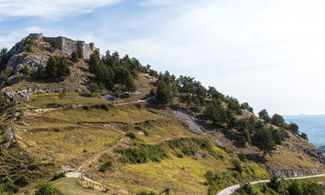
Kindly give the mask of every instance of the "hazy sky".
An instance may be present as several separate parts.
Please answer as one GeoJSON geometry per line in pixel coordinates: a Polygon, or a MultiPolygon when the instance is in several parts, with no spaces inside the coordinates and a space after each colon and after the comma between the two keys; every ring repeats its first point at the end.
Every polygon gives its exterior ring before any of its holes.
{"type": "Polygon", "coordinates": [[[96,43],[103,53],[107,49],[136,57],[144,64],[151,64],[154,69],[161,71],[167,70],[177,75],[182,74],[192,76],[199,80],[206,86],[214,86],[221,92],[238,98],[241,102],[245,101],[249,102],[256,112],[265,107],[270,113],[291,114],[325,114],[325,48],[325,0],[319,0],[77,0],[0,0],[0,47],[9,47],[31,32],[42,32],[47,36],[55,36],[62,35],[72,38],[96,43]]]}

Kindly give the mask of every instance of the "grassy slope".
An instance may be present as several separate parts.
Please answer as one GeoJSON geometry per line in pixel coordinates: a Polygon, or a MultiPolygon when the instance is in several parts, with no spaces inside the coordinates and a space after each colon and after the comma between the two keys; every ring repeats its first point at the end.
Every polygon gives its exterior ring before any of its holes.
{"type": "MultiPolygon", "coordinates": [[[[175,119],[172,110],[161,110],[147,107],[143,103],[141,108],[137,108],[134,104],[111,107],[108,111],[100,109],[85,110],[79,106],[84,105],[91,105],[108,103],[98,98],[92,97],[81,97],[74,93],[66,93],[64,97],[58,93],[32,95],[30,101],[19,105],[17,109],[25,111],[21,119],[14,124],[16,132],[23,138],[17,142],[26,151],[45,163],[53,160],[58,170],[63,165],[70,165],[77,168],[82,165],[87,174],[95,179],[126,187],[135,191],[142,189],[148,189],[158,192],[165,186],[169,186],[179,192],[206,192],[207,188],[204,175],[208,170],[222,172],[232,168],[230,161],[232,157],[221,149],[215,146],[214,151],[223,158],[217,159],[209,154],[204,158],[199,156],[178,158],[171,150],[169,157],[159,163],[153,162],[133,165],[120,163],[117,159],[119,155],[112,151],[116,148],[126,148],[138,143],[156,144],[183,137],[200,137],[187,129],[183,122],[175,119]],[[113,168],[105,173],[99,173],[98,168],[108,157],[112,158],[113,168]],[[125,132],[134,132],[137,137],[134,141],[125,136],[125,132]],[[46,108],[49,103],[63,105],[58,109],[46,108]],[[139,128],[148,132],[149,136],[139,134],[139,128]],[[150,125],[146,124],[145,120],[151,120],[150,125]]],[[[254,165],[259,177],[265,177],[269,175],[261,166],[254,165]]]]}

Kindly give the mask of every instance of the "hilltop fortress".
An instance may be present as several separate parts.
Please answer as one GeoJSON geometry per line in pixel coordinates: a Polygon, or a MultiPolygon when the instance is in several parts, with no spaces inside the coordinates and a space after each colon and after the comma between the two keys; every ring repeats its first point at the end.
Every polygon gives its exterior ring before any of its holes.
{"type": "Polygon", "coordinates": [[[63,52],[69,55],[70,55],[74,52],[77,51],[78,47],[80,48],[84,57],[84,59],[89,59],[90,55],[95,51],[98,51],[99,53],[99,49],[97,48],[95,48],[95,44],[93,43],[86,44],[85,41],[77,41],[64,37],[61,36],[57,37],[45,37],[44,38],[43,33],[32,33],[27,37],[29,37],[38,41],[43,41],[51,44],[52,43],[55,41],[56,41],[59,49],[63,52]]]}

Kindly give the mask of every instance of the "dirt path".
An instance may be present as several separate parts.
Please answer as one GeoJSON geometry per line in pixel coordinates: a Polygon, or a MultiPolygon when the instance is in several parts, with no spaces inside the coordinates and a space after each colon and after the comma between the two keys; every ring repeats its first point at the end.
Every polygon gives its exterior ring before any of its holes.
{"type": "Polygon", "coordinates": [[[135,101],[120,103],[116,103],[113,105],[124,105],[133,104],[147,102],[153,99],[152,97],[149,97],[143,100],[141,99],[135,101]]]}
{"type": "MultiPolygon", "coordinates": [[[[235,191],[240,188],[240,185],[238,184],[231,186],[227,188],[226,188],[218,193],[217,195],[230,195],[235,191]]],[[[299,177],[285,178],[285,180],[289,180],[304,179],[308,178],[323,177],[325,176],[325,174],[320,174],[318,175],[305,176],[299,177]]],[[[262,183],[266,183],[271,181],[269,180],[261,180],[259,181],[255,181],[249,183],[253,185],[255,184],[262,183]]]]}
{"type": "MultiPolygon", "coordinates": [[[[110,147],[96,154],[89,158],[81,164],[77,170],[65,173],[66,177],[68,178],[72,178],[81,179],[94,184],[101,186],[105,186],[105,184],[100,183],[100,182],[86,176],[85,177],[86,169],[86,168],[95,163],[100,157],[106,153],[112,152],[115,148],[114,146],[117,146],[117,143],[123,143],[127,141],[125,137],[121,137],[121,138],[116,141],[116,142],[112,144],[112,147],[110,147]]],[[[115,186],[115,187],[120,188],[122,189],[123,188],[119,186],[115,186]]]]}

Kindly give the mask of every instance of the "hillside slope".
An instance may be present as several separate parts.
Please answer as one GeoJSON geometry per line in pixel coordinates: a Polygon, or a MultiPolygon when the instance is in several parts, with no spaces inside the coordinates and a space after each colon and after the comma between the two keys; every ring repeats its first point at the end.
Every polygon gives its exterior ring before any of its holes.
{"type": "Polygon", "coordinates": [[[213,97],[206,96],[207,91],[198,86],[198,91],[203,90],[204,98],[197,97],[202,104],[187,103],[186,97],[196,96],[185,91],[185,81],[176,91],[173,77],[166,73],[158,75],[151,69],[140,66],[135,73],[131,72],[136,60],[127,58],[120,59],[119,56],[103,57],[101,62],[94,56],[85,61],[81,57],[77,60],[46,42],[25,39],[8,52],[0,63],[5,65],[1,72],[1,91],[4,95],[1,111],[1,148],[0,167],[1,181],[3,190],[22,193],[27,191],[32,192],[38,184],[46,182],[55,175],[70,169],[81,173],[85,176],[99,182],[107,190],[111,192],[117,191],[121,194],[131,192],[137,193],[144,190],[159,193],[167,186],[176,194],[213,193],[231,184],[260,179],[268,179],[272,173],[282,177],[323,173],[325,160],[322,152],[293,132],[285,129],[287,136],[281,137],[281,143],[274,145],[271,151],[263,151],[257,143],[258,128],[265,129],[269,128],[276,132],[282,132],[283,127],[273,126],[242,107],[236,113],[230,105],[238,105],[232,98],[225,97],[217,98],[219,102],[213,107],[215,112],[226,109],[225,113],[231,114],[234,125],[230,125],[229,118],[219,119],[204,118],[210,105],[214,103],[213,97]],[[40,78],[38,69],[49,66],[48,60],[54,56],[66,56],[71,74],[61,79],[48,79],[40,78]],[[116,80],[108,82],[107,76],[103,78],[94,70],[93,63],[99,66],[106,63],[112,63],[115,58],[120,64],[112,68],[116,80]],[[243,142],[240,122],[250,118],[254,121],[254,127],[249,131],[248,140],[243,142]],[[169,86],[174,94],[162,98],[163,104],[159,101],[165,84],[160,82],[171,79],[169,86]],[[126,68],[130,73],[126,75],[133,78],[134,85],[121,81],[117,75],[123,76],[126,68]],[[168,98],[170,102],[163,102],[168,98]]]}

